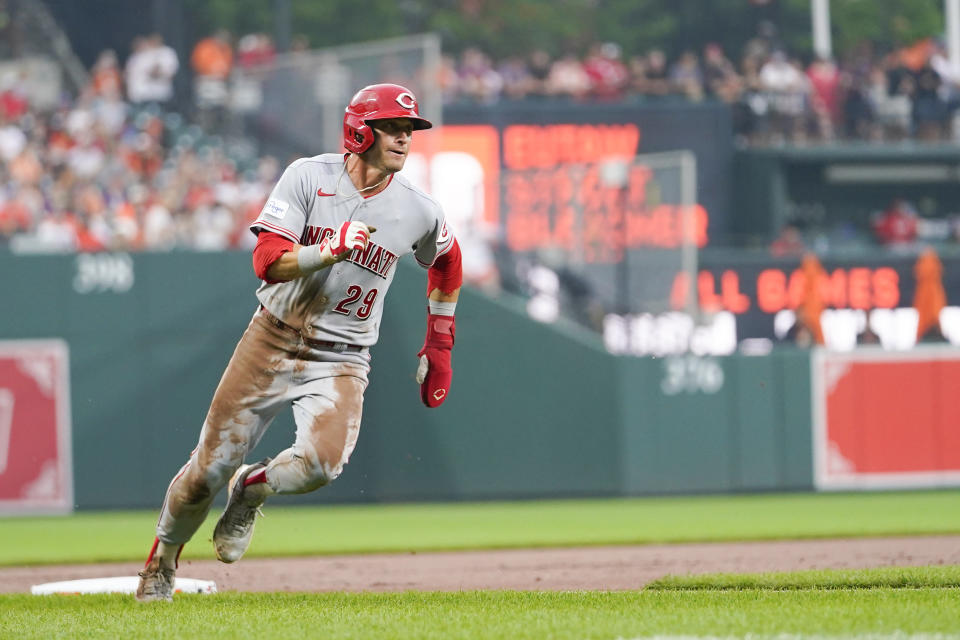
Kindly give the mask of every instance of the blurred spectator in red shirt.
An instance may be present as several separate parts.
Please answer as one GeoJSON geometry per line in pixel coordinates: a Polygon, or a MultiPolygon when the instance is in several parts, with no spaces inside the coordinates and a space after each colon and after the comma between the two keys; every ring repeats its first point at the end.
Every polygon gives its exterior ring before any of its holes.
{"type": "Polygon", "coordinates": [[[16,78],[11,77],[6,80],[0,92],[0,120],[17,120],[27,112],[29,108],[29,100],[23,88],[23,78],[21,73],[21,78],[16,78]]]}
{"type": "Polygon", "coordinates": [[[28,207],[18,193],[15,196],[5,201],[0,201],[0,239],[7,238],[16,233],[28,231],[33,226],[33,217],[28,207]]]}
{"type": "Polygon", "coordinates": [[[894,199],[889,207],[874,218],[872,222],[873,229],[877,239],[882,245],[893,246],[911,244],[917,239],[917,212],[909,202],[902,198],[894,199]]]}
{"type": "Polygon", "coordinates": [[[116,53],[108,49],[100,53],[91,71],[90,86],[94,94],[114,98],[122,95],[122,87],[123,79],[116,53]]]}
{"type": "Polygon", "coordinates": [[[621,51],[619,46],[613,43],[594,44],[584,63],[584,70],[590,82],[590,95],[600,100],[617,100],[621,98],[629,80],[629,73],[621,58],[621,51]]]}
{"type": "Polygon", "coordinates": [[[272,39],[267,34],[261,33],[251,33],[241,37],[237,45],[237,63],[244,68],[248,68],[263,65],[273,61],[276,53],[272,39]]]}
{"type": "Polygon", "coordinates": [[[832,59],[819,57],[807,67],[806,74],[811,86],[811,103],[823,139],[832,139],[841,115],[841,73],[832,59]]]}

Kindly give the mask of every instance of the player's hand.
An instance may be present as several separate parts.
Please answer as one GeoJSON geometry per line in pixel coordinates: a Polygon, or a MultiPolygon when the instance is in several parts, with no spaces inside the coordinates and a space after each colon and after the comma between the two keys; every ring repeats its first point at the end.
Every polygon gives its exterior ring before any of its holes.
{"type": "Polygon", "coordinates": [[[321,255],[331,264],[345,260],[353,251],[358,249],[362,250],[366,248],[371,234],[377,229],[369,227],[361,221],[351,221],[343,223],[337,232],[323,240],[320,244],[321,255]]]}
{"type": "Polygon", "coordinates": [[[451,316],[428,314],[428,324],[424,346],[418,353],[419,363],[415,379],[420,386],[421,401],[428,407],[433,408],[440,406],[448,395],[452,377],[451,351],[454,343],[455,333],[455,318],[451,316]]]}
{"type": "Polygon", "coordinates": [[[301,274],[307,274],[331,266],[348,258],[354,250],[366,248],[369,242],[370,235],[377,229],[358,221],[343,222],[338,231],[331,236],[325,237],[319,244],[299,248],[297,260],[301,274]]]}

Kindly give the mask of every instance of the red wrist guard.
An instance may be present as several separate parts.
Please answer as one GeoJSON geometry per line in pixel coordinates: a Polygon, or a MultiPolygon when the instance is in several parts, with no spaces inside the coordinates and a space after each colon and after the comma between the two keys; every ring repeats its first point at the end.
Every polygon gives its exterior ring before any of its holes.
{"type": "Polygon", "coordinates": [[[450,349],[453,347],[455,339],[455,316],[428,314],[427,330],[424,345],[424,347],[433,347],[450,349]]]}

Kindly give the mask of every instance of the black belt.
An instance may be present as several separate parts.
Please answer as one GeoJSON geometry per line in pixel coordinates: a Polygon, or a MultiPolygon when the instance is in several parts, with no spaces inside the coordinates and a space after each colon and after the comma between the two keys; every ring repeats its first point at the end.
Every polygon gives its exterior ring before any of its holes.
{"type": "Polygon", "coordinates": [[[299,335],[304,344],[313,347],[341,352],[347,351],[352,352],[361,351],[367,348],[363,346],[340,342],[335,342],[310,338],[303,335],[302,331],[292,326],[285,323],[271,313],[262,305],[260,305],[259,312],[262,317],[275,326],[281,329],[291,331],[299,335]]]}

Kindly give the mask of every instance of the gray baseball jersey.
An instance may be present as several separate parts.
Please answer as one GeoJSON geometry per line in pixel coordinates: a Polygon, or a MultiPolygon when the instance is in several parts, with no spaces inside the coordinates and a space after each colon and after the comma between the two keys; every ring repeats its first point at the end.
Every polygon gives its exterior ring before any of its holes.
{"type": "Polygon", "coordinates": [[[374,345],[377,340],[385,296],[394,276],[398,259],[411,252],[425,269],[452,247],[453,234],[448,230],[441,207],[434,199],[415,187],[402,175],[394,174],[381,192],[366,198],[357,191],[345,169],[345,155],[324,154],[294,161],[282,175],[257,219],[250,227],[254,234],[264,230],[276,233],[302,245],[316,244],[339,229],[345,221],[359,221],[376,228],[365,251],[356,250],[344,261],[301,278],[274,284],[263,282],[256,295],[267,310],[285,323],[298,328],[306,338],[366,346],[374,345]]]}

